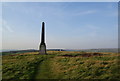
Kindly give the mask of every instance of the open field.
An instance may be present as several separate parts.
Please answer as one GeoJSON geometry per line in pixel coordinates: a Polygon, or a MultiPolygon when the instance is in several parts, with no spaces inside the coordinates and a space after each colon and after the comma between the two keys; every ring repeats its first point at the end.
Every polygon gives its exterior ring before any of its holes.
{"type": "Polygon", "coordinates": [[[2,71],[3,69],[2,78],[5,79],[119,79],[119,73],[120,65],[117,64],[120,62],[118,59],[120,59],[120,55],[117,53],[101,53],[83,52],[78,52],[70,51],[72,52],[62,51],[48,51],[47,54],[49,55],[39,55],[38,52],[30,52],[18,54],[8,55],[4,55],[2,58],[2,71]]]}

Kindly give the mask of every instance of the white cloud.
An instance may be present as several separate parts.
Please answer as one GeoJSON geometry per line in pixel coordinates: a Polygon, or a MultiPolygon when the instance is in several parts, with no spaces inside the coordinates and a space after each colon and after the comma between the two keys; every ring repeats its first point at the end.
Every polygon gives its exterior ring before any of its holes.
{"type": "Polygon", "coordinates": [[[87,34],[89,38],[90,37],[94,38],[98,35],[98,31],[100,30],[100,27],[92,25],[87,25],[86,27],[89,31],[88,32],[90,33],[87,34]]]}
{"type": "Polygon", "coordinates": [[[1,24],[2,22],[2,28],[0,29],[5,30],[6,30],[10,32],[13,32],[13,30],[11,26],[9,25],[7,21],[3,20],[0,22],[1,24]]]}
{"type": "Polygon", "coordinates": [[[80,16],[93,14],[97,13],[97,10],[91,10],[81,11],[77,11],[74,13],[69,13],[68,15],[68,12],[60,11],[60,10],[54,13],[52,13],[52,14],[60,16],[80,16]]]}
{"type": "Polygon", "coordinates": [[[2,32],[2,20],[0,20],[0,32],[2,32]]]}
{"type": "Polygon", "coordinates": [[[87,11],[82,11],[78,13],[75,14],[75,16],[87,15],[96,13],[98,11],[94,10],[89,10],[87,11]]]}

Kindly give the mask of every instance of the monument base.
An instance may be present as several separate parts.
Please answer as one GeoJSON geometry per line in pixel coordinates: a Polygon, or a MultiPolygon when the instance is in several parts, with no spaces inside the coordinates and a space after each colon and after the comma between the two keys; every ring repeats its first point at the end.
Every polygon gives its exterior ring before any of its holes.
{"type": "Polygon", "coordinates": [[[42,54],[46,54],[46,47],[45,43],[41,43],[40,45],[40,49],[39,53],[42,54]]]}

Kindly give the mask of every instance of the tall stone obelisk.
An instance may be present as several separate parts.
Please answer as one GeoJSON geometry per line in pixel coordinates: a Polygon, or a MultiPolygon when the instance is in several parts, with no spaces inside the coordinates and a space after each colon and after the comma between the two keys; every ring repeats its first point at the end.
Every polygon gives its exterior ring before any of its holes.
{"type": "Polygon", "coordinates": [[[39,53],[42,54],[46,54],[46,50],[45,37],[45,26],[44,28],[45,24],[46,23],[42,22],[42,30],[41,37],[41,41],[39,49],[39,53]]]}

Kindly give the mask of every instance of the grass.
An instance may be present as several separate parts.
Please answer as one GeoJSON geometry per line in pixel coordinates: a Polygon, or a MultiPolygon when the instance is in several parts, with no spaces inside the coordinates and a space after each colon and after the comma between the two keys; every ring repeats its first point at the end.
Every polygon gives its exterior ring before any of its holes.
{"type": "Polygon", "coordinates": [[[48,59],[46,60],[45,60],[38,66],[36,74],[34,78],[35,79],[49,79],[53,77],[51,74],[52,74],[50,68],[50,60],[48,59]]]}
{"type": "Polygon", "coordinates": [[[2,65],[3,73],[3,77],[2,75],[3,79],[31,79],[35,71],[35,67],[36,67],[38,63],[43,61],[43,57],[45,56],[39,56],[39,57],[36,55],[17,55],[13,56],[3,56],[3,67],[2,65]]]}
{"type": "Polygon", "coordinates": [[[38,52],[30,52],[21,54],[11,55],[4,55],[2,59],[3,65],[2,67],[3,71],[2,75],[3,79],[119,79],[119,72],[118,72],[120,68],[118,64],[120,56],[116,53],[96,53],[76,52],[58,51],[47,51],[48,55],[39,55],[38,52]]]}

